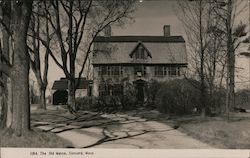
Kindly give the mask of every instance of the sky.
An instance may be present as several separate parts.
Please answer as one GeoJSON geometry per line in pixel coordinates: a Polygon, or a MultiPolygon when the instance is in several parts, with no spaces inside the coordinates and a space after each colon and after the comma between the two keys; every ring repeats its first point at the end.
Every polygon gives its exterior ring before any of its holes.
{"type": "Polygon", "coordinates": [[[159,36],[163,35],[163,25],[171,25],[171,31],[172,35],[182,35],[184,34],[184,30],[181,24],[176,15],[176,3],[175,1],[165,0],[151,0],[149,1],[145,0],[141,3],[138,3],[137,8],[135,15],[134,14],[135,19],[134,23],[130,24],[127,24],[125,28],[124,29],[120,28],[116,29],[114,27],[113,32],[116,35],[154,35],[159,36]]]}
{"type": "MultiPolygon", "coordinates": [[[[176,14],[178,13],[177,7],[176,0],[144,0],[140,4],[139,0],[138,1],[133,22],[128,23],[121,28],[116,27],[112,27],[112,35],[144,35],[163,36],[163,25],[171,25],[171,35],[182,35],[186,40],[186,35],[181,23],[176,14]]],[[[250,63],[250,59],[246,59],[245,57],[237,57],[236,61],[238,69],[237,72],[238,72],[237,76],[244,76],[237,80],[237,82],[242,82],[235,85],[239,87],[245,86],[250,74],[249,69],[250,63]]],[[[49,74],[48,76],[49,84],[48,88],[50,89],[54,81],[60,79],[60,77],[64,77],[62,70],[57,67],[53,62],[51,58],[50,60],[49,74]]],[[[237,22],[241,21],[246,22],[250,13],[248,12],[248,8],[236,19],[237,22]]],[[[241,7],[247,5],[248,0],[244,0],[241,7]]],[[[244,47],[243,50],[244,52],[244,47]]]]}

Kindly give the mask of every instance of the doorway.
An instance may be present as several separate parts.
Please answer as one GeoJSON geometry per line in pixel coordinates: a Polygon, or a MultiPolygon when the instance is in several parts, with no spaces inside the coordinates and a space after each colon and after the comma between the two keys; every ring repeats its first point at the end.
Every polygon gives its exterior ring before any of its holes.
{"type": "Polygon", "coordinates": [[[66,105],[67,104],[67,100],[68,92],[65,90],[57,90],[53,95],[53,105],[66,105]]]}
{"type": "Polygon", "coordinates": [[[140,79],[138,80],[137,80],[133,82],[135,85],[137,92],[137,99],[138,103],[142,104],[144,101],[145,96],[144,91],[144,89],[146,81],[145,81],[141,79],[140,79]]]}

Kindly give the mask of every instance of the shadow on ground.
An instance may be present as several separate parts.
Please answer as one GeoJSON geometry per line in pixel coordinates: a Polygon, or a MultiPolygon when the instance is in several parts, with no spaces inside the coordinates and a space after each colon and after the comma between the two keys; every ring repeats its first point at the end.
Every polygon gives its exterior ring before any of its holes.
{"type": "Polygon", "coordinates": [[[151,129],[151,131],[143,129],[139,129],[134,130],[133,128],[128,128],[125,130],[121,127],[127,124],[132,124],[145,122],[148,120],[137,117],[131,117],[127,115],[117,114],[105,114],[93,112],[85,111],[79,111],[76,116],[69,113],[65,109],[61,108],[55,108],[57,109],[52,109],[44,111],[42,110],[33,110],[31,117],[31,127],[40,129],[44,132],[52,132],[59,135],[66,139],[74,139],[74,136],[78,137],[74,147],[80,147],[84,148],[91,147],[107,142],[135,137],[149,132],[153,132],[151,129]],[[82,136],[79,135],[84,135],[85,139],[82,142],[78,139],[82,136]],[[90,138],[85,138],[87,137],[97,138],[95,140],[88,142],[90,138]],[[68,133],[67,137],[64,135],[68,133]]]}
{"type": "Polygon", "coordinates": [[[37,110],[33,110],[31,115],[32,125],[33,128],[38,128],[46,132],[52,132],[65,139],[72,142],[73,146],[68,147],[85,148],[91,147],[112,148],[209,148],[211,147],[197,140],[190,138],[186,135],[178,131],[175,126],[170,126],[161,122],[168,119],[166,115],[161,114],[156,111],[150,111],[141,109],[124,113],[107,114],[85,111],[81,111],[76,115],[72,115],[62,108],[51,108],[47,111],[37,110]]]}

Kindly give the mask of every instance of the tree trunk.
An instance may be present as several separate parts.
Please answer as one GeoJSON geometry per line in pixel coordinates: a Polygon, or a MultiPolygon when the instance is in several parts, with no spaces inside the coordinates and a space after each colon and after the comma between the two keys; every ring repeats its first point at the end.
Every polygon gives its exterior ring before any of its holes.
{"type": "Polygon", "coordinates": [[[72,113],[76,112],[77,108],[76,107],[75,92],[75,79],[71,80],[68,80],[68,106],[71,113],[72,113]]]}
{"type": "MultiPolygon", "coordinates": [[[[23,32],[19,37],[15,36],[16,41],[15,42],[15,47],[14,64],[12,74],[11,74],[13,79],[16,78],[16,80],[13,80],[13,86],[12,88],[13,92],[13,96],[17,96],[13,98],[13,121],[11,126],[14,131],[17,135],[17,136],[21,136],[24,131],[29,130],[30,119],[29,121],[29,114],[30,116],[29,110],[30,106],[29,105],[29,64],[28,60],[26,44],[25,45],[23,41],[27,41],[23,37],[23,32]],[[16,53],[19,52],[21,53],[16,53]]],[[[17,32],[17,36],[21,33],[17,32]]]]}
{"type": "Polygon", "coordinates": [[[202,18],[202,0],[200,0],[199,3],[199,34],[200,42],[199,40],[200,48],[200,79],[201,84],[200,87],[200,95],[201,111],[201,115],[203,118],[206,117],[206,110],[207,108],[206,103],[207,105],[206,96],[206,87],[205,82],[204,65],[204,59],[205,61],[204,52],[205,54],[204,47],[203,35],[202,18]]]}
{"type": "Polygon", "coordinates": [[[46,97],[45,92],[46,94],[46,88],[43,87],[45,86],[41,86],[40,91],[39,106],[40,109],[46,110],[46,97]]]}
{"type": "Polygon", "coordinates": [[[77,108],[76,109],[75,93],[76,89],[75,78],[75,54],[73,52],[73,19],[72,14],[73,16],[73,1],[70,1],[69,4],[69,28],[68,32],[69,36],[69,45],[70,63],[70,78],[68,80],[68,103],[71,108],[72,111],[70,112],[76,112],[77,108]]]}
{"type": "Polygon", "coordinates": [[[8,104],[7,108],[7,112],[6,127],[9,128],[10,128],[12,120],[13,120],[13,102],[12,87],[12,83],[11,78],[8,78],[7,83],[8,96],[6,97],[8,97],[7,100],[7,106],[8,104]]]}
{"type": "Polygon", "coordinates": [[[6,127],[7,113],[7,106],[6,97],[6,93],[3,87],[0,86],[0,107],[1,105],[0,112],[0,127],[1,129],[6,127]]]}
{"type": "Polygon", "coordinates": [[[231,45],[231,55],[230,59],[231,57],[230,64],[230,83],[229,87],[230,91],[230,104],[231,108],[234,108],[235,106],[235,54],[233,50],[234,48],[233,49],[231,45]]]}
{"type": "Polygon", "coordinates": [[[0,128],[2,128],[2,129],[10,127],[10,125],[12,121],[12,91],[11,84],[11,80],[8,76],[8,78],[6,78],[6,84],[4,85],[4,89],[2,89],[3,91],[2,90],[2,95],[1,99],[2,98],[1,102],[2,106],[1,113],[1,123],[0,128]]]}
{"type": "Polygon", "coordinates": [[[13,119],[11,124],[11,128],[16,136],[20,136],[24,135],[24,133],[30,130],[30,114],[29,91],[29,60],[28,51],[26,43],[27,38],[27,34],[32,6],[32,0],[25,0],[21,2],[23,3],[17,1],[14,5],[13,11],[14,13],[14,27],[15,25],[14,32],[14,52],[13,65],[11,73],[12,83],[12,90],[13,100],[13,119]]]}
{"type": "Polygon", "coordinates": [[[232,23],[231,19],[232,13],[232,0],[228,0],[227,7],[227,25],[226,23],[227,30],[227,74],[228,72],[227,77],[227,91],[226,110],[229,120],[229,113],[231,108],[234,107],[235,89],[234,91],[235,85],[235,78],[234,80],[235,74],[235,56],[233,44],[232,33],[232,28],[231,23],[232,23]]]}
{"type": "MultiPolygon", "coordinates": [[[[11,10],[10,12],[11,5],[10,1],[4,1],[5,5],[1,7],[2,11],[3,22],[5,25],[2,30],[2,36],[3,42],[2,53],[1,55],[10,62],[9,58],[10,58],[9,48],[10,32],[9,33],[10,28],[10,22],[11,10]],[[7,30],[8,28],[9,30],[7,30]]],[[[6,127],[7,121],[7,112],[8,106],[12,106],[8,104],[8,82],[9,77],[4,75],[5,74],[1,73],[0,76],[2,79],[3,83],[3,87],[0,87],[1,90],[0,94],[1,100],[0,104],[1,108],[1,127],[4,128],[6,127]]],[[[3,61],[0,56],[0,62],[3,61]]]]}
{"type": "Polygon", "coordinates": [[[200,102],[202,106],[201,113],[202,118],[205,118],[207,113],[207,108],[206,103],[207,105],[206,96],[206,91],[204,90],[206,90],[204,82],[204,81],[205,80],[201,81],[201,88],[200,92],[201,90],[200,102]]]}

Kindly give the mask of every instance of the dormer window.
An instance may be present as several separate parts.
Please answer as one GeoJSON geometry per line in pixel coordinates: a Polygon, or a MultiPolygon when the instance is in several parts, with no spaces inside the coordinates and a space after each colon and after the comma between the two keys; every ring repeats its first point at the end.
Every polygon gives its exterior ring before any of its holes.
{"type": "Polygon", "coordinates": [[[138,59],[146,59],[147,57],[147,55],[146,55],[143,47],[139,47],[136,52],[135,54],[135,58],[138,59]]]}
{"type": "Polygon", "coordinates": [[[148,59],[148,57],[149,57],[153,58],[152,57],[148,49],[140,42],[139,42],[130,54],[130,57],[136,59],[148,59]]]}
{"type": "Polygon", "coordinates": [[[134,55],[136,59],[147,59],[147,54],[145,54],[145,51],[143,47],[139,47],[135,53],[134,55]]]}

